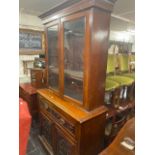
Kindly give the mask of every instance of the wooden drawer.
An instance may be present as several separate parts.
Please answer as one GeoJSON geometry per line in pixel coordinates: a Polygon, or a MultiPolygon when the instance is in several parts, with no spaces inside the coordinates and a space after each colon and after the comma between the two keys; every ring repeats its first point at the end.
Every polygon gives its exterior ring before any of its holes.
{"type": "Polygon", "coordinates": [[[43,97],[39,95],[39,108],[45,112],[46,113],[48,113],[46,114],[54,120],[52,121],[56,121],[54,122],[61,126],[75,138],[76,132],[76,127],[75,122],[67,119],[64,115],[60,114],[61,113],[57,111],[53,105],[52,107],[52,104],[44,98],[43,97]]]}

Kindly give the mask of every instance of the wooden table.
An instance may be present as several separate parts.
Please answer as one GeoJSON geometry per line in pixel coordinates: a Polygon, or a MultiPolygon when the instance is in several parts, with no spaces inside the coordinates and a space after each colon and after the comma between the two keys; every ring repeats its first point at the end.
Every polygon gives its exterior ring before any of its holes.
{"type": "Polygon", "coordinates": [[[23,83],[19,85],[19,96],[27,102],[28,104],[29,109],[30,113],[31,114],[33,119],[37,120],[38,116],[38,109],[37,94],[37,89],[32,86],[31,83],[23,83]]]}
{"type": "Polygon", "coordinates": [[[135,119],[133,118],[129,120],[123,127],[120,131],[117,136],[114,140],[109,146],[109,147],[102,151],[99,155],[134,155],[135,153],[134,149],[133,151],[126,149],[123,145],[122,147],[121,143],[125,137],[129,137],[134,140],[135,140],[135,119]]]}

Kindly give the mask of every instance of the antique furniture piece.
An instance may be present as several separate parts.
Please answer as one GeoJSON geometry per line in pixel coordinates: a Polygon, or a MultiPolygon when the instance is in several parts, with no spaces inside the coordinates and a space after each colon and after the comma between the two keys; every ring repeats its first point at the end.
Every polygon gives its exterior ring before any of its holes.
{"type": "Polygon", "coordinates": [[[108,111],[106,115],[106,119],[105,136],[105,146],[108,146],[113,140],[115,138],[122,127],[126,122],[127,121],[135,116],[135,106],[134,102],[127,102],[125,103],[121,103],[118,108],[116,108],[111,105],[107,105],[108,111]]]}
{"type": "Polygon", "coordinates": [[[130,72],[135,72],[135,53],[130,53],[130,57],[129,55],[130,59],[129,57],[130,68],[130,72]]]}
{"type": "Polygon", "coordinates": [[[105,104],[108,109],[106,120],[105,135],[106,146],[110,144],[117,134],[118,132],[124,124],[128,119],[129,118],[134,116],[134,89],[134,79],[130,74],[129,78],[123,71],[127,71],[128,69],[128,55],[126,54],[118,54],[120,55],[112,54],[108,54],[107,72],[108,74],[106,80],[105,104]],[[116,71],[115,68],[116,64],[119,64],[119,70],[116,71]]]}
{"type": "Polygon", "coordinates": [[[131,89],[134,84],[134,79],[130,77],[125,76],[116,74],[115,65],[116,67],[117,60],[117,56],[114,54],[108,54],[107,70],[107,76],[106,78],[110,80],[112,80],[119,83],[120,87],[121,87],[120,90],[120,98],[121,102],[126,102],[128,100],[133,99],[132,95],[131,97],[133,89],[131,89]]]}
{"type": "Polygon", "coordinates": [[[46,27],[47,47],[47,54],[46,58],[48,63],[47,70],[47,78],[48,76],[47,88],[38,90],[39,107],[40,113],[39,112],[41,127],[40,139],[48,152],[50,153],[52,149],[56,155],[97,155],[104,147],[104,132],[107,109],[104,105],[105,86],[108,44],[108,40],[110,24],[110,14],[113,8],[114,0],[73,0],[75,1],[68,0],[44,14],[40,16],[42,19],[46,27]]]}
{"type": "Polygon", "coordinates": [[[119,90],[120,86],[119,83],[116,82],[112,80],[108,79],[106,79],[105,95],[104,99],[105,103],[107,106],[111,104],[115,107],[117,108],[119,105],[120,100],[119,102],[120,90],[120,88],[119,90]]]}
{"type": "Polygon", "coordinates": [[[109,146],[109,147],[102,151],[99,155],[133,155],[135,154],[135,150],[130,150],[121,145],[121,143],[125,137],[129,137],[134,140],[135,140],[135,119],[133,118],[127,121],[127,122],[120,131],[116,138],[115,139],[109,146]]]}
{"type": "Polygon", "coordinates": [[[134,57],[132,56],[131,58],[131,55],[127,54],[118,54],[118,61],[120,74],[131,78],[135,80],[135,74],[132,70],[131,68],[133,68],[130,63],[132,61],[132,65],[134,63],[132,59],[131,61],[130,59],[134,57]]]}
{"type": "Polygon", "coordinates": [[[28,107],[33,120],[37,120],[38,118],[38,107],[37,96],[37,92],[36,88],[35,88],[29,83],[23,83],[19,85],[19,96],[23,99],[28,103],[28,107]]]}
{"type": "Polygon", "coordinates": [[[31,71],[31,85],[36,88],[37,88],[37,89],[46,87],[46,70],[42,68],[33,68],[29,71],[31,71]]]}
{"type": "Polygon", "coordinates": [[[119,72],[120,72],[119,74],[123,76],[129,77],[134,80],[133,81],[132,85],[130,85],[129,91],[130,90],[129,94],[130,100],[134,100],[135,96],[135,79],[134,64],[134,57],[133,55],[125,54],[119,54],[118,56],[119,72]]]}

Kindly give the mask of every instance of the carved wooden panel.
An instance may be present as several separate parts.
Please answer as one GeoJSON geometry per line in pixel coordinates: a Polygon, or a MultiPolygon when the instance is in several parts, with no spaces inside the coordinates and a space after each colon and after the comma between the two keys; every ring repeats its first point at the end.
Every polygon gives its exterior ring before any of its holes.
{"type": "Polygon", "coordinates": [[[52,137],[53,139],[52,135],[52,131],[53,123],[48,119],[44,116],[42,115],[40,115],[41,127],[41,135],[44,136],[47,141],[51,146],[52,144],[52,137]]]}
{"type": "Polygon", "coordinates": [[[62,135],[64,134],[57,130],[56,131],[56,141],[57,139],[56,146],[56,151],[57,151],[56,155],[75,155],[75,144],[71,143],[67,138],[66,140],[66,136],[62,135]]]}

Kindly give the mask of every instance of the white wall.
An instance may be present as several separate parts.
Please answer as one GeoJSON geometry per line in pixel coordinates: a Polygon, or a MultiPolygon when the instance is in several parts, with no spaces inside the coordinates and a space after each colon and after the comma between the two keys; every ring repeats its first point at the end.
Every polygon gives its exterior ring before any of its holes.
{"type": "Polygon", "coordinates": [[[124,31],[110,31],[110,35],[109,39],[113,41],[115,41],[128,42],[133,44],[132,47],[132,52],[135,52],[135,35],[133,33],[124,31]]]}
{"type": "Polygon", "coordinates": [[[130,33],[131,32],[119,31],[110,31],[110,40],[112,40],[126,42],[134,43],[134,34],[130,33]]]}
{"type": "Polygon", "coordinates": [[[32,15],[24,13],[21,11],[20,10],[19,17],[20,15],[19,20],[19,27],[22,28],[30,29],[44,31],[44,25],[42,23],[41,19],[39,17],[32,15]]]}

